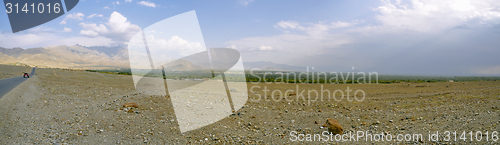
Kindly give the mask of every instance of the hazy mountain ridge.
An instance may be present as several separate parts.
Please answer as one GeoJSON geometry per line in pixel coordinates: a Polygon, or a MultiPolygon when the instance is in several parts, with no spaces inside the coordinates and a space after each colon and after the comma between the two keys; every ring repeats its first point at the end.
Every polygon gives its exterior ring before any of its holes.
{"type": "Polygon", "coordinates": [[[46,50],[42,48],[36,48],[24,49],[17,47],[10,49],[0,47],[0,53],[2,53],[9,56],[15,57],[19,57],[20,55],[27,54],[40,54],[45,52],[46,50]]]}
{"type": "Polygon", "coordinates": [[[186,71],[201,70],[206,68],[196,65],[189,61],[181,59],[180,59],[168,63],[164,65],[166,71],[186,71]]]}
{"type": "Polygon", "coordinates": [[[86,48],[90,50],[95,50],[103,53],[109,56],[112,56],[119,55],[122,50],[125,50],[122,47],[118,46],[109,47],[107,46],[87,46],[77,45],[79,44],[75,45],[78,46],[86,48]]]}
{"type": "Polygon", "coordinates": [[[243,62],[244,64],[245,70],[250,70],[254,68],[257,68],[261,70],[259,71],[303,71],[305,67],[293,66],[283,64],[279,64],[271,62],[263,61],[258,61],[256,62],[243,62]]]}
{"type": "Polygon", "coordinates": [[[129,68],[128,53],[126,49],[121,49],[113,48],[111,51],[106,49],[106,47],[95,47],[91,49],[77,45],[73,46],[68,46],[62,45],[60,46],[55,46],[39,48],[32,48],[28,49],[16,48],[9,49],[0,47],[0,64],[23,63],[31,66],[46,67],[62,68],[85,69],[110,68],[129,68]]]}
{"type": "MultiPolygon", "coordinates": [[[[79,45],[71,46],[60,45],[62,46],[55,46],[23,49],[18,47],[10,49],[0,47],[0,64],[7,64],[20,63],[32,66],[44,67],[61,68],[84,69],[122,68],[129,68],[128,52],[126,48],[121,48],[117,46],[113,47],[97,46],[88,47],[79,45]]],[[[257,62],[243,62],[246,70],[250,70],[253,68],[257,68],[263,71],[303,71],[304,67],[292,66],[263,61],[259,61],[257,62]]],[[[209,63],[196,62],[196,63],[181,59],[166,64],[165,66],[172,71],[181,71],[200,70],[210,67],[209,63]]]]}

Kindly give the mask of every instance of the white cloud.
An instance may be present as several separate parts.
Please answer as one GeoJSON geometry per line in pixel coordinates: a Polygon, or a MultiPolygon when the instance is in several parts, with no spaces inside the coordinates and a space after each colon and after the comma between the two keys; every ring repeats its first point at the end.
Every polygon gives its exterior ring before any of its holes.
{"type": "MultiPolygon", "coordinates": [[[[78,44],[88,46],[101,46],[122,45],[126,44],[131,36],[142,30],[136,25],[134,25],[127,21],[127,18],[117,12],[113,12],[107,22],[103,24],[89,23],[78,23],[83,29],[78,33],[82,36],[74,37],[64,37],[59,35],[49,28],[38,27],[28,30],[29,34],[16,33],[16,34],[0,32],[0,41],[1,47],[21,47],[25,48],[49,46],[66,45],[70,46],[78,44]]],[[[83,20],[84,15],[76,13],[74,15],[83,20]]],[[[63,32],[73,31],[70,28],[64,28],[63,32]]],[[[76,18],[71,16],[67,18],[76,18]]],[[[99,15],[93,16],[98,17],[99,15]]]]}
{"type": "MultiPolygon", "coordinates": [[[[380,6],[374,9],[376,13],[375,20],[381,22],[379,25],[367,24],[362,20],[357,20],[349,22],[343,21],[330,22],[324,21],[313,23],[301,23],[294,21],[280,21],[273,26],[284,33],[278,35],[262,37],[250,37],[226,42],[228,47],[236,49],[248,55],[252,56],[249,61],[253,59],[266,58],[265,55],[269,61],[278,59],[282,62],[294,60],[300,61],[296,58],[307,59],[303,56],[318,56],[327,54],[334,57],[343,57],[357,52],[352,49],[346,49],[341,46],[350,45],[359,45],[363,43],[377,43],[370,40],[376,39],[385,41],[388,38],[403,36],[415,36],[415,38],[409,38],[403,39],[415,43],[425,38],[426,33],[433,33],[448,30],[462,25],[473,26],[488,26],[488,24],[497,23],[500,18],[500,3],[492,0],[486,1],[443,1],[421,0],[412,0],[409,4],[404,4],[399,1],[389,1],[383,0],[380,6]],[[263,55],[260,57],[255,57],[255,55],[263,55]]],[[[407,48],[401,47],[393,47],[383,48],[388,51],[386,55],[397,52],[407,48]]],[[[393,44],[399,44],[390,41],[382,43],[393,44]]],[[[358,51],[362,48],[356,48],[358,51]]]]}
{"type": "Polygon", "coordinates": [[[99,17],[103,17],[103,15],[101,14],[92,14],[87,17],[88,18],[99,17]]]}
{"type": "Polygon", "coordinates": [[[244,5],[245,6],[254,1],[255,0],[240,0],[240,4],[244,5]]]}
{"type": "Polygon", "coordinates": [[[132,2],[132,0],[125,0],[125,2],[132,2]]]}
{"type": "Polygon", "coordinates": [[[59,31],[57,31],[52,28],[47,27],[43,26],[38,26],[27,30],[26,32],[32,34],[48,33],[55,33],[59,31]]]}
{"type": "Polygon", "coordinates": [[[119,42],[123,43],[128,42],[131,37],[141,30],[139,26],[132,24],[128,22],[126,17],[125,17],[116,11],[111,14],[109,21],[104,24],[88,23],[82,23],[78,24],[85,30],[80,31],[80,34],[85,36],[94,37],[100,36],[107,37],[117,42],[119,42]]]}
{"type": "Polygon", "coordinates": [[[374,9],[374,11],[381,13],[375,17],[376,19],[383,23],[383,27],[390,29],[406,30],[422,32],[434,32],[447,29],[466,23],[471,20],[487,21],[496,18],[500,18],[500,4],[498,1],[490,0],[483,1],[469,0],[441,0],[437,1],[431,0],[412,0],[408,6],[408,4],[402,5],[399,0],[394,2],[383,0],[382,5],[374,9]]]}
{"type": "Polygon", "coordinates": [[[80,12],[76,13],[66,15],[66,17],[59,23],[62,24],[66,24],[66,21],[69,20],[73,19],[74,20],[83,20],[84,16],[84,14],[80,12]]]}
{"type": "Polygon", "coordinates": [[[98,25],[94,23],[80,23],[79,25],[83,27],[83,29],[85,29],[95,31],[102,33],[107,33],[108,31],[107,27],[103,24],[100,24],[98,25]]]}
{"type": "Polygon", "coordinates": [[[498,65],[496,66],[492,66],[484,68],[473,69],[471,69],[476,71],[472,71],[472,73],[483,74],[489,75],[496,74],[496,75],[500,74],[500,66],[498,65]]]}
{"type": "Polygon", "coordinates": [[[353,26],[359,22],[358,20],[357,20],[350,23],[348,22],[340,22],[342,21],[327,23],[321,22],[314,24],[307,24],[310,26],[303,26],[298,23],[299,22],[291,21],[282,21],[276,24],[274,28],[282,29],[283,31],[290,32],[286,30],[296,30],[304,32],[313,35],[323,33],[328,31],[331,29],[341,28],[353,26]]]}
{"type": "Polygon", "coordinates": [[[112,3],[114,6],[115,4],[118,5],[121,3],[118,1],[112,3]]]}
{"type": "MultiPolygon", "coordinates": [[[[148,42],[148,46],[154,66],[159,66],[173,60],[199,52],[206,51],[206,47],[199,42],[192,42],[181,38],[175,35],[169,38],[161,38],[155,37],[153,33],[152,35],[146,35],[146,41],[148,42]]],[[[128,44],[129,58],[131,63],[131,67],[136,68],[150,68],[149,62],[144,61],[144,57],[145,58],[149,57],[144,49],[144,44],[143,39],[141,34],[135,35],[128,44]]]]}
{"type": "Polygon", "coordinates": [[[260,45],[259,50],[264,51],[272,50],[273,48],[270,46],[261,46],[260,45]]]}
{"type": "Polygon", "coordinates": [[[169,39],[168,40],[156,38],[152,35],[148,35],[146,39],[147,39],[148,45],[151,51],[153,52],[157,52],[157,54],[179,54],[183,56],[185,56],[199,52],[205,51],[206,50],[204,46],[199,42],[190,42],[177,36],[173,36],[169,39]]]}
{"type": "Polygon", "coordinates": [[[230,48],[238,50],[238,47],[235,45],[230,45],[232,46],[227,46],[227,48],[230,48]]]}
{"type": "Polygon", "coordinates": [[[293,21],[282,21],[278,23],[274,26],[277,27],[279,27],[285,29],[289,29],[287,28],[294,29],[298,27],[300,27],[300,26],[297,22],[293,21]]]}
{"type": "Polygon", "coordinates": [[[157,5],[156,4],[151,2],[141,1],[142,2],[137,2],[138,4],[149,7],[156,7],[157,5]]]}
{"type": "Polygon", "coordinates": [[[72,32],[72,29],[71,28],[67,28],[65,26],[63,32],[72,32]]]}
{"type": "Polygon", "coordinates": [[[2,44],[2,47],[8,47],[6,48],[13,47],[22,47],[26,48],[33,47],[40,47],[40,44],[56,40],[60,38],[52,33],[31,34],[19,34],[7,33],[3,33],[1,34],[0,35],[0,44],[2,44]],[[26,41],[26,40],[30,40],[31,41],[26,41]]]}
{"type": "Polygon", "coordinates": [[[1,47],[11,48],[15,47],[28,48],[40,47],[65,45],[70,46],[78,44],[88,46],[111,46],[117,43],[108,38],[99,36],[90,38],[91,37],[73,37],[67,38],[55,35],[55,33],[23,34],[4,33],[0,32],[0,41],[1,47]],[[29,39],[31,41],[25,41],[29,39]]]}
{"type": "Polygon", "coordinates": [[[326,32],[322,33],[314,33],[298,34],[286,33],[279,35],[267,37],[252,37],[226,42],[230,48],[236,49],[242,52],[258,53],[267,52],[276,52],[289,53],[295,55],[311,55],[319,53],[324,49],[333,49],[341,45],[346,44],[352,42],[352,38],[346,35],[342,34],[331,34],[326,32]]]}
{"type": "Polygon", "coordinates": [[[92,37],[97,37],[98,35],[98,33],[92,30],[81,30],[80,33],[82,35],[92,37]]]}
{"type": "MultiPolygon", "coordinates": [[[[46,46],[54,46],[63,45],[72,46],[77,44],[85,46],[112,46],[116,44],[118,42],[115,42],[109,38],[99,36],[97,37],[77,37],[63,38],[56,41],[50,42],[45,45],[46,46]]],[[[40,46],[44,46],[43,44],[40,46]]]]}
{"type": "Polygon", "coordinates": [[[314,55],[320,53],[324,49],[328,48],[332,49],[343,44],[351,43],[351,38],[344,34],[334,34],[330,33],[330,30],[335,29],[349,27],[353,26],[359,23],[359,21],[347,22],[342,22],[342,21],[326,23],[327,22],[310,23],[302,25],[294,21],[282,21],[277,23],[274,27],[283,31],[284,34],[268,37],[251,37],[233,41],[225,42],[229,45],[228,47],[239,50],[243,52],[257,53],[278,52],[292,53],[295,55],[314,55]]]}
{"type": "Polygon", "coordinates": [[[98,14],[91,14],[93,15],[90,15],[86,18],[92,18],[98,14]]]}
{"type": "Polygon", "coordinates": [[[107,6],[106,6],[102,9],[111,9],[107,6]]]}
{"type": "Polygon", "coordinates": [[[353,22],[355,23],[342,22],[340,21],[336,22],[332,22],[329,27],[332,28],[340,28],[352,26],[354,24],[358,23],[357,19],[356,21],[353,22]]]}

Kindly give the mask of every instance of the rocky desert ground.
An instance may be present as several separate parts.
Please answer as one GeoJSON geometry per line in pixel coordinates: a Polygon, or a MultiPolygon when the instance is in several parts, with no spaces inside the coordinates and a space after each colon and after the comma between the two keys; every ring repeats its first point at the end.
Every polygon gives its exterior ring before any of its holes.
{"type": "Polygon", "coordinates": [[[183,133],[180,132],[169,95],[148,95],[142,92],[136,92],[131,76],[53,69],[45,69],[37,68],[37,75],[31,78],[0,99],[0,143],[5,144],[225,144],[340,144],[344,143],[355,144],[496,144],[500,141],[492,141],[491,133],[500,131],[500,81],[467,82],[413,83],[383,84],[282,84],[248,83],[249,101],[239,110],[228,117],[204,127],[183,133]],[[291,141],[291,132],[302,134],[320,134],[328,129],[324,127],[327,118],[336,119],[342,127],[345,134],[351,131],[364,131],[375,134],[379,133],[395,135],[405,133],[422,133],[425,139],[414,141],[359,141],[355,142],[349,141],[315,141],[311,142],[291,141]],[[307,96],[307,90],[344,90],[348,88],[352,90],[362,90],[367,94],[362,101],[336,100],[324,96],[323,100],[317,99],[315,94],[307,96]],[[473,135],[476,136],[476,131],[482,131],[479,135],[484,138],[480,141],[470,141],[469,133],[466,140],[446,141],[442,139],[441,131],[457,131],[458,136],[464,131],[474,131],[473,135]],[[303,98],[287,94],[267,94],[263,89],[284,91],[298,88],[306,91],[303,98]],[[440,132],[440,139],[436,141],[426,140],[429,132],[440,132]],[[125,103],[135,103],[124,108],[125,103]],[[486,135],[491,139],[486,141],[486,135]]]}
{"type": "Polygon", "coordinates": [[[31,67],[26,66],[22,66],[6,65],[1,65],[0,63],[0,79],[12,78],[13,77],[18,77],[22,76],[24,72],[31,72],[31,67]]]}

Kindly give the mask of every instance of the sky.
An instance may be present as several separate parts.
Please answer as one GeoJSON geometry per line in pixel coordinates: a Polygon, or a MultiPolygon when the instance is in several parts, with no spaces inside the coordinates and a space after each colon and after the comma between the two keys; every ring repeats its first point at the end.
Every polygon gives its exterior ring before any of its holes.
{"type": "Polygon", "coordinates": [[[182,1],[151,0],[147,1],[137,0],[80,0],[77,6],[62,16],[36,27],[16,33],[12,33],[6,12],[0,15],[0,47],[10,48],[15,47],[29,48],[62,45],[109,46],[126,46],[131,37],[138,31],[164,19],[195,10],[206,48],[232,48],[241,52],[243,62],[265,61],[302,67],[329,72],[337,71],[374,72],[385,74],[420,75],[500,75],[500,2],[493,0],[396,0],[312,1],[275,0],[271,1],[258,0],[182,1]]]}

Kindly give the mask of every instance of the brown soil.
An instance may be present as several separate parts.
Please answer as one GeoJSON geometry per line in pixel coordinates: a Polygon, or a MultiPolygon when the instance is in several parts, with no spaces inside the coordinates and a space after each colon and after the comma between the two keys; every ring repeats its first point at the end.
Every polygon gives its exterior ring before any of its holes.
{"type": "Polygon", "coordinates": [[[22,77],[24,72],[28,72],[27,73],[31,72],[31,67],[25,66],[6,65],[1,65],[0,63],[0,79],[3,79],[15,77],[22,77]]]}
{"type": "MultiPolygon", "coordinates": [[[[412,84],[323,84],[323,88],[332,91],[339,89],[364,90],[366,97],[362,102],[345,100],[337,101],[324,95],[323,100],[312,101],[317,95],[307,96],[307,90],[321,90],[321,84],[298,84],[300,91],[305,89],[304,98],[297,98],[300,92],[295,95],[264,95],[264,87],[271,91],[278,90],[296,89],[297,84],[248,84],[249,89],[253,86],[261,86],[250,90],[249,98],[254,100],[260,95],[260,101],[248,101],[244,107],[229,117],[204,127],[184,133],[180,133],[169,96],[147,95],[135,91],[131,76],[51,69],[38,69],[36,75],[0,99],[0,132],[0,143],[5,144],[50,144],[54,143],[85,144],[133,144],[148,143],[152,144],[219,143],[239,143],[252,144],[256,143],[273,144],[306,143],[290,141],[290,132],[320,134],[328,129],[322,127],[327,118],[337,119],[345,132],[354,131],[370,131],[374,133],[396,134],[401,133],[421,133],[425,136],[431,131],[491,131],[500,131],[500,85],[500,81],[479,82],[430,83],[412,84]],[[122,107],[127,103],[136,103],[139,107],[122,107]]],[[[442,141],[435,142],[423,141],[400,142],[405,144],[422,143],[447,143],[442,141]]],[[[459,144],[469,144],[474,142],[460,140],[459,144]]],[[[387,144],[387,142],[374,142],[378,144],[387,144]]],[[[368,144],[361,141],[354,144],[368,144]]],[[[483,138],[482,144],[495,142],[485,142],[483,138]]],[[[310,142],[320,144],[324,142],[310,142]]]]}

